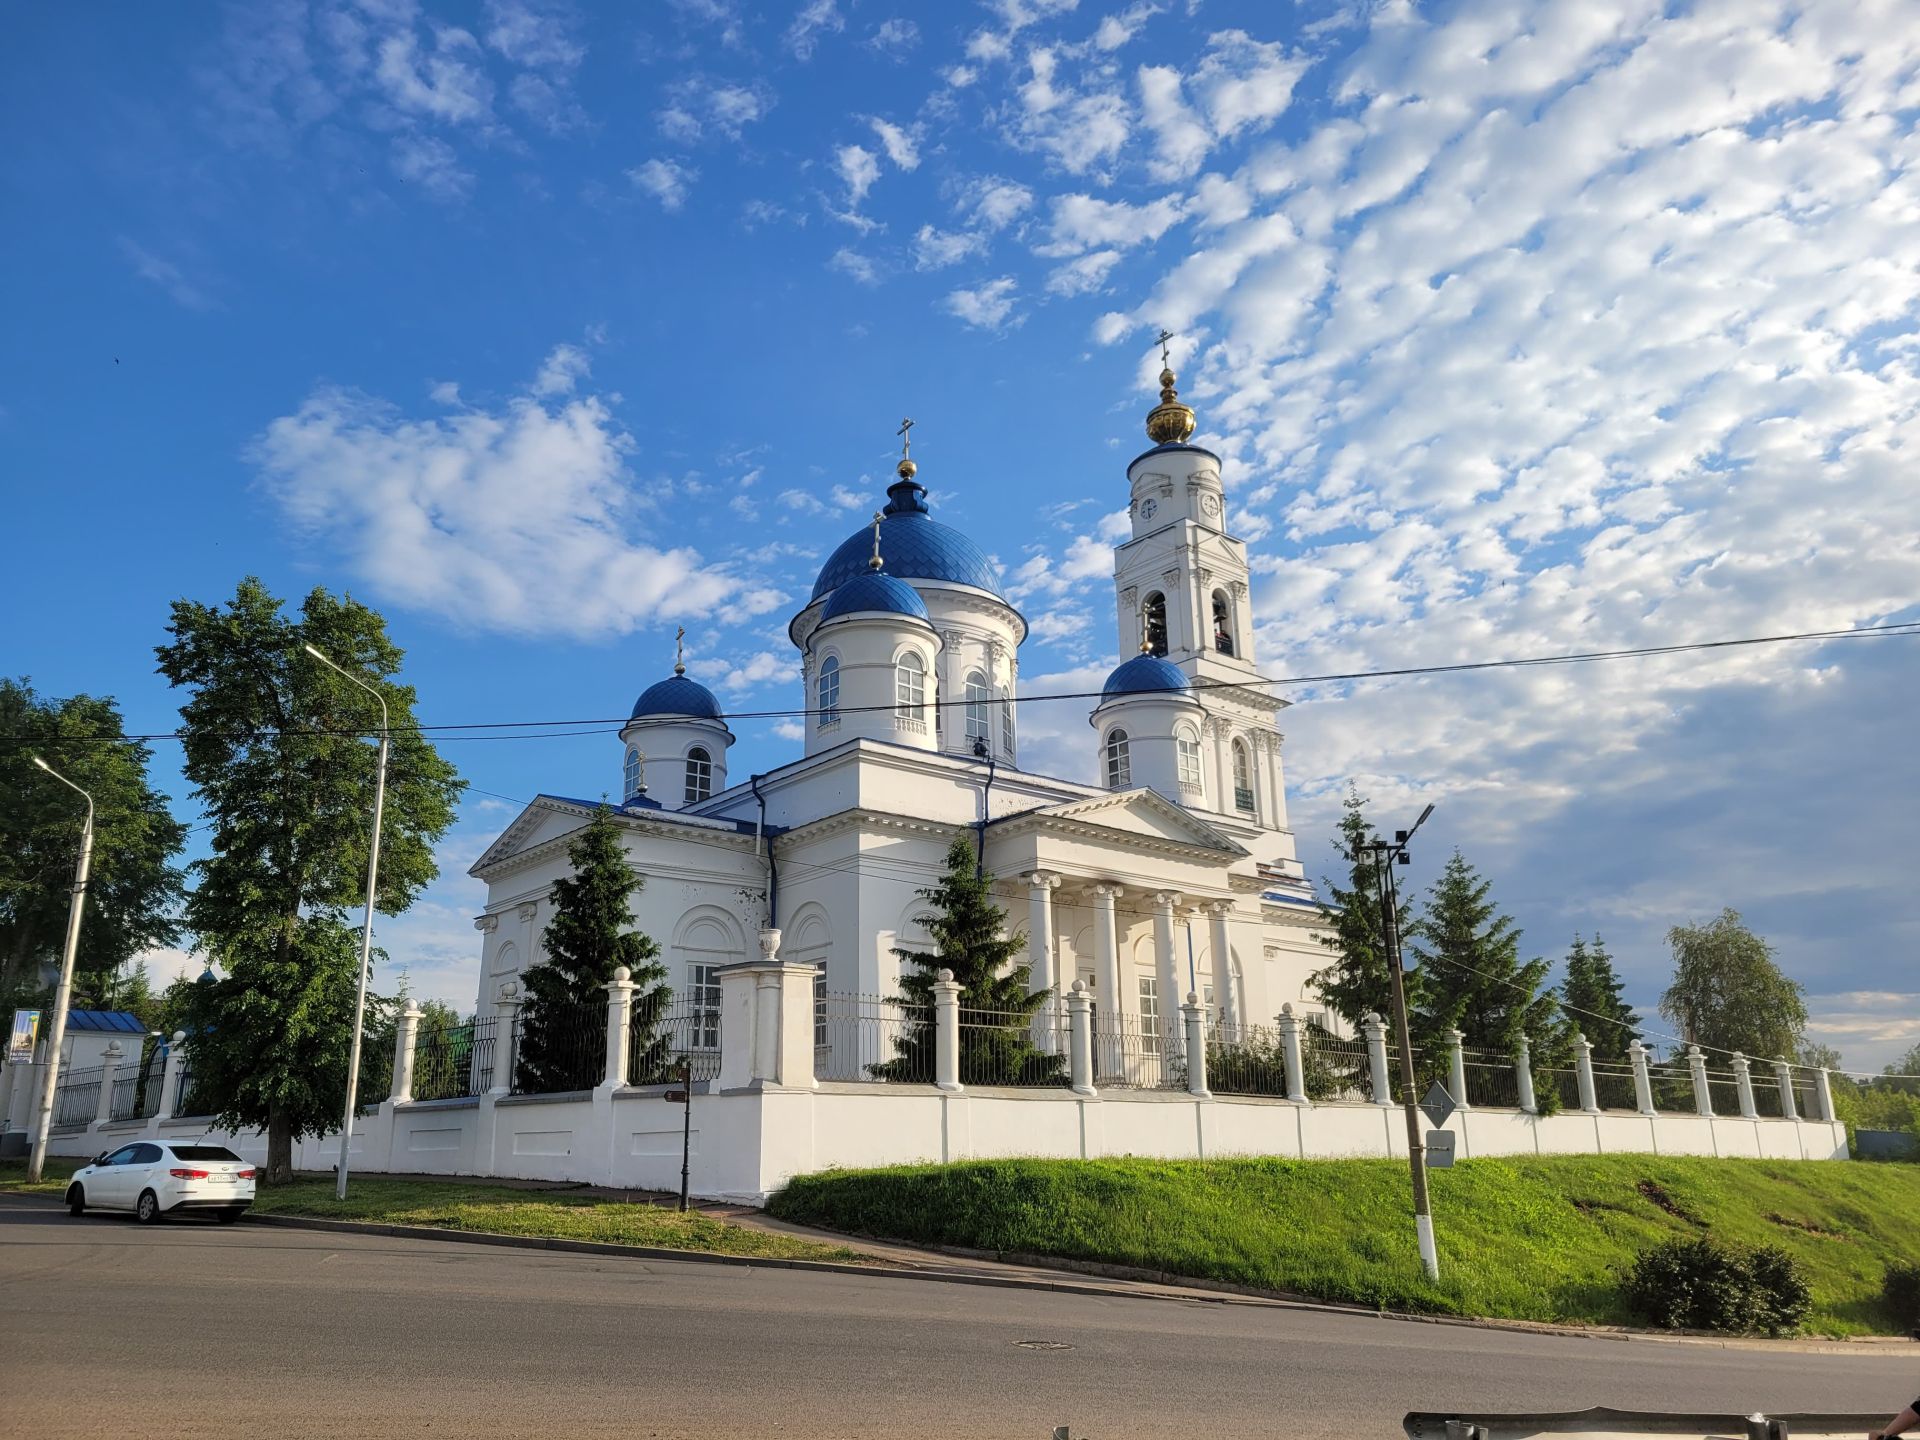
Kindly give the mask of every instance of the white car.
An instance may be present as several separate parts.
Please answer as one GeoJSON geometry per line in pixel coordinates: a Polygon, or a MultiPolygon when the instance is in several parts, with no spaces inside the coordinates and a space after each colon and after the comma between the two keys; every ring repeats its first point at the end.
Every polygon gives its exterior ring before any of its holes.
{"type": "Polygon", "coordinates": [[[166,1215],[187,1210],[210,1210],[220,1223],[233,1223],[250,1207],[255,1197],[256,1168],[223,1146],[188,1142],[165,1144],[142,1141],[101,1155],[75,1173],[65,1198],[71,1214],[80,1217],[87,1209],[131,1211],[141,1223],[153,1223],[166,1215]]]}

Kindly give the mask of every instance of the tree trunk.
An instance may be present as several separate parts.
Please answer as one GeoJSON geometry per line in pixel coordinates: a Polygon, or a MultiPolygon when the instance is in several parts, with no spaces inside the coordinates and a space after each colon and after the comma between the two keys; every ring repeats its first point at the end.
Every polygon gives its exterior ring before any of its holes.
{"type": "Polygon", "coordinates": [[[267,1135],[267,1157],[264,1181],[269,1186],[289,1183],[293,1180],[292,1141],[291,1127],[281,1106],[275,1105],[269,1108],[267,1135]]]}

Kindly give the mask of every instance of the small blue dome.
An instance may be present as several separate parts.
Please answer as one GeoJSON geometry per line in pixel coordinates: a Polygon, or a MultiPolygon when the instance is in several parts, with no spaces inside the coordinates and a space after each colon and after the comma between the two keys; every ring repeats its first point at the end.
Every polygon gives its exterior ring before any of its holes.
{"type": "Polygon", "coordinates": [[[884,572],[870,570],[840,585],[832,591],[820,615],[820,624],[855,613],[876,612],[908,616],[931,624],[925,604],[912,586],[884,572]]]}
{"type": "Polygon", "coordinates": [[[722,713],[716,698],[706,687],[682,675],[676,675],[656,683],[643,692],[635,703],[632,713],[634,719],[658,716],[685,716],[704,719],[722,719],[722,713]]]}
{"type": "MultiPolygon", "coordinates": [[[[891,485],[880,529],[880,548],[886,571],[899,578],[943,581],[966,585],[1005,599],[997,569],[979,545],[961,532],[932,518],[926,509],[924,488],[908,478],[891,485]]],[[[816,601],[845,583],[866,573],[873,546],[873,532],[870,525],[852,534],[833,552],[819,573],[811,598],[816,601]]]]}
{"type": "Polygon", "coordinates": [[[1149,692],[1169,692],[1190,693],[1191,685],[1186,675],[1176,665],[1161,657],[1143,653],[1123,663],[1112,672],[1103,686],[1103,701],[1120,696],[1149,692]]]}

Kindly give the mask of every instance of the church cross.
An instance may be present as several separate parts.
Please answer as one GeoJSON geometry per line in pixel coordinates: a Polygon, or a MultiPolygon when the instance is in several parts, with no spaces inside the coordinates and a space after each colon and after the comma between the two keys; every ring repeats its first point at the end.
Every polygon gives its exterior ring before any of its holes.
{"type": "Polygon", "coordinates": [[[882,570],[883,563],[880,551],[880,531],[884,516],[884,512],[876,511],[872,517],[873,537],[873,552],[869,564],[869,568],[874,571],[882,570]]]}
{"type": "Polygon", "coordinates": [[[1177,332],[1172,332],[1162,327],[1156,339],[1162,350],[1163,368],[1168,368],[1170,364],[1169,353],[1169,344],[1170,340],[1177,337],[1177,332]]]}
{"type": "Polygon", "coordinates": [[[676,634],[676,655],[675,674],[685,674],[684,655],[684,637],[686,632],[684,627],[678,627],[676,634]]]}
{"type": "Polygon", "coordinates": [[[910,431],[916,423],[912,418],[903,418],[900,429],[895,433],[903,440],[902,453],[902,459],[908,458],[910,450],[910,431]]]}

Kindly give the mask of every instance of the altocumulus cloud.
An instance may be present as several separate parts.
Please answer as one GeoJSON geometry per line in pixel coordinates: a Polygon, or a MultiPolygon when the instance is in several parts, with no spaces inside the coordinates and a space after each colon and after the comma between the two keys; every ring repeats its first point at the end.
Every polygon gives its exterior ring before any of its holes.
{"type": "Polygon", "coordinates": [[[468,407],[444,416],[413,419],[383,400],[341,387],[320,387],[293,413],[271,421],[248,454],[291,522],[345,554],[355,574],[383,599],[467,626],[508,633],[589,638],[628,632],[656,620],[713,615],[738,620],[771,609],[781,598],[684,548],[661,550],[631,538],[636,513],[625,466],[633,442],[600,397],[571,393],[583,367],[573,347],[559,347],[527,391],[491,410],[468,407]]]}

